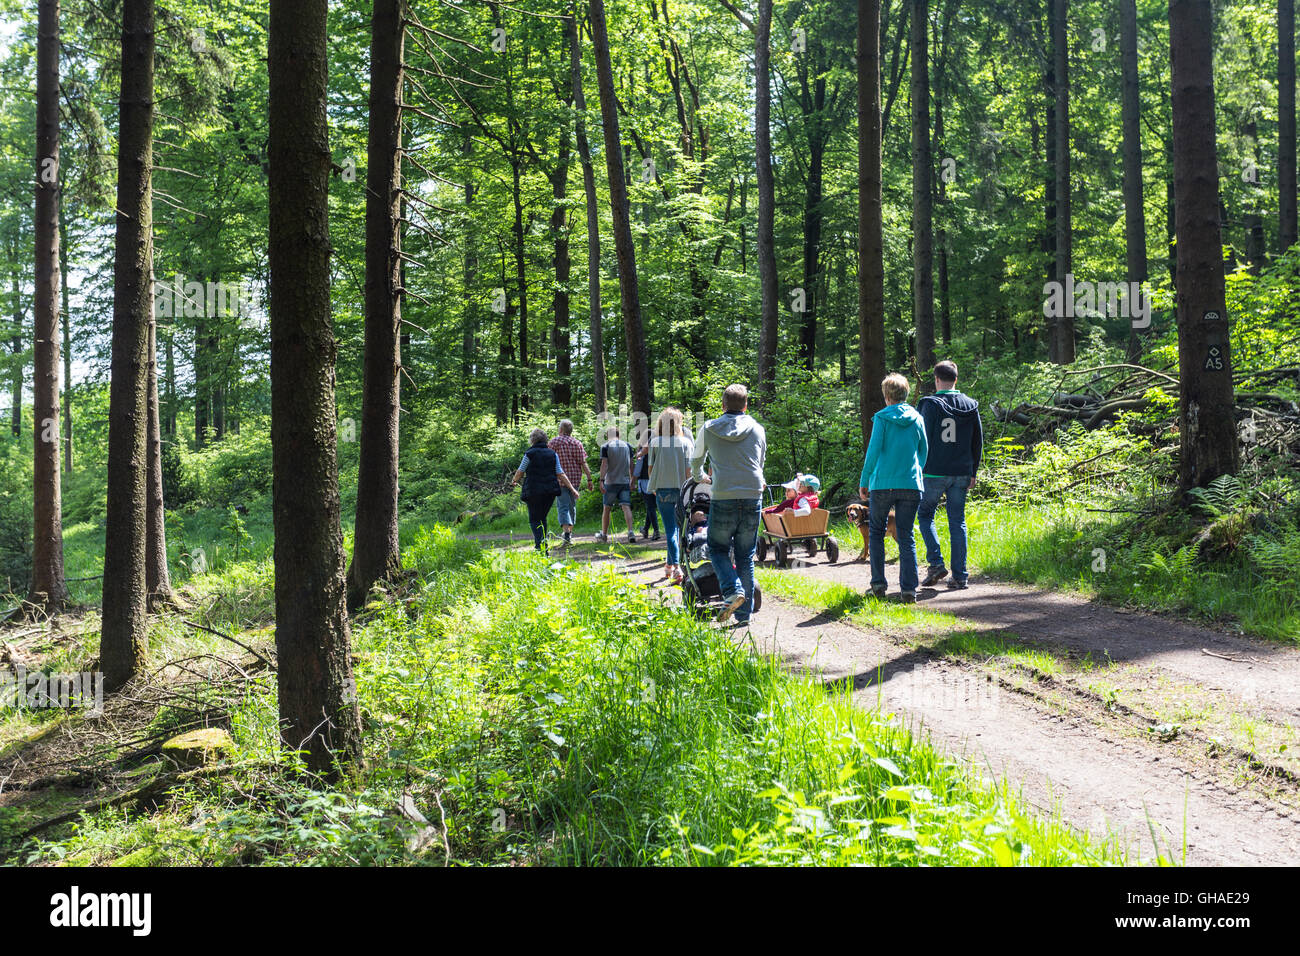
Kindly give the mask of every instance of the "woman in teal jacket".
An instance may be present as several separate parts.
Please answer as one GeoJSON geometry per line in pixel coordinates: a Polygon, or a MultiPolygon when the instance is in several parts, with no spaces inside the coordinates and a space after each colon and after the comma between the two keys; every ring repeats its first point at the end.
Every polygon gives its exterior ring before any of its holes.
{"type": "Polygon", "coordinates": [[[914,603],[919,579],[913,528],[924,485],[922,469],[929,453],[923,418],[906,400],[911,392],[907,378],[893,373],[882,381],[882,390],[887,406],[873,416],[870,439],[860,479],[859,496],[869,503],[869,535],[872,593],[882,599],[888,590],[885,575],[884,538],[889,510],[894,508],[900,557],[899,583],[904,603],[914,603]]]}

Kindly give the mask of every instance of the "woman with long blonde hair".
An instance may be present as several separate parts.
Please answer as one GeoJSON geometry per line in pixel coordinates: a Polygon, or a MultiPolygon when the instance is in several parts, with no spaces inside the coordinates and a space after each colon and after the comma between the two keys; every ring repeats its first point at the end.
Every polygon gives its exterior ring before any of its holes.
{"type": "Polygon", "coordinates": [[[682,579],[679,529],[676,519],[676,510],[682,486],[690,475],[690,462],[694,448],[689,432],[684,428],[682,411],[671,406],[662,410],[656,422],[648,453],[650,474],[648,489],[655,497],[659,513],[663,520],[667,542],[667,550],[664,575],[676,583],[682,579]]]}

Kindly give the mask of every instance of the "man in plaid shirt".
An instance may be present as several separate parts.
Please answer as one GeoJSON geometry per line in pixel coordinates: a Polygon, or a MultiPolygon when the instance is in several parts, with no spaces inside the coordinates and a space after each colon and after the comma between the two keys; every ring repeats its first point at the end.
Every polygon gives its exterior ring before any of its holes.
{"type": "MultiPolygon", "coordinates": [[[[579,487],[581,474],[586,474],[589,487],[595,487],[583,442],[573,436],[573,423],[567,419],[559,421],[559,433],[549,443],[550,450],[554,451],[564,472],[573,482],[575,488],[579,487]]],[[[570,545],[572,532],[576,517],[576,499],[566,489],[561,489],[558,501],[559,522],[563,533],[563,541],[566,546],[570,545]]]]}

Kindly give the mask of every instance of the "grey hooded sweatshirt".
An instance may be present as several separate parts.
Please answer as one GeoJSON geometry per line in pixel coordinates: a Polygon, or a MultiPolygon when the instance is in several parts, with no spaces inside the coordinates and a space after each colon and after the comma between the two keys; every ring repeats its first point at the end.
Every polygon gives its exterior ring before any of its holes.
{"type": "Polygon", "coordinates": [[[766,454],[766,431],[749,414],[726,412],[721,416],[706,423],[696,443],[692,460],[692,474],[697,480],[702,477],[705,458],[709,460],[712,470],[712,498],[717,499],[746,499],[761,500],[765,487],[763,471],[766,454]]]}

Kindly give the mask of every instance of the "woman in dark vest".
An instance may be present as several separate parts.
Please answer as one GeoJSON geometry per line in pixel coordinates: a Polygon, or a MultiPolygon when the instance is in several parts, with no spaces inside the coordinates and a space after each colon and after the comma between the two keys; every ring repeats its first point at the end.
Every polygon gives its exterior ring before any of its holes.
{"type": "Polygon", "coordinates": [[[547,446],[547,435],[542,428],[534,428],[530,435],[530,443],[513,478],[512,484],[522,483],[521,497],[527,507],[529,523],[534,535],[536,549],[542,550],[545,542],[547,517],[563,486],[577,500],[579,492],[563,471],[555,452],[547,446]]]}

